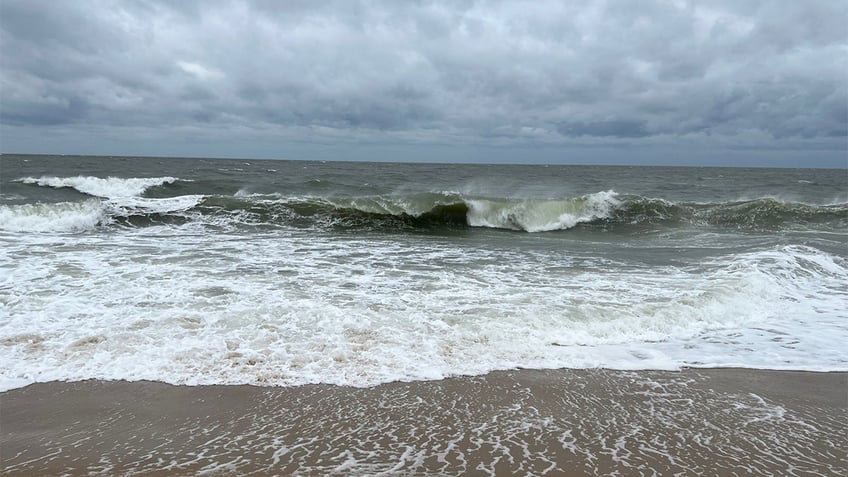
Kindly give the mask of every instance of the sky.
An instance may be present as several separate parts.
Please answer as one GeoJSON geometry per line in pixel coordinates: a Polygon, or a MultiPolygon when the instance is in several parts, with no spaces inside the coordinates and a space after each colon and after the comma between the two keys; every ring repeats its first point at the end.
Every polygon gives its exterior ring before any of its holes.
{"type": "Polygon", "coordinates": [[[0,0],[0,152],[26,153],[442,162],[721,165],[800,167],[848,167],[848,4],[840,0],[616,1],[436,1],[112,0],[0,0]]]}

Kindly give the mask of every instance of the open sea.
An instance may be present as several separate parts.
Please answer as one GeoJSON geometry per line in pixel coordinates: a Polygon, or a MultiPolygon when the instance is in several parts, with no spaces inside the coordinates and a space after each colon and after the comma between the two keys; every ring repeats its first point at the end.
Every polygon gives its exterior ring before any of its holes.
{"type": "Polygon", "coordinates": [[[514,369],[603,368],[627,370],[726,367],[817,371],[848,370],[848,172],[842,170],[363,163],[121,157],[28,156],[4,154],[0,164],[0,391],[38,382],[94,379],[150,380],[176,384],[244,384],[280,386],[320,383],[365,387],[387,382],[428,380],[514,369]]]}

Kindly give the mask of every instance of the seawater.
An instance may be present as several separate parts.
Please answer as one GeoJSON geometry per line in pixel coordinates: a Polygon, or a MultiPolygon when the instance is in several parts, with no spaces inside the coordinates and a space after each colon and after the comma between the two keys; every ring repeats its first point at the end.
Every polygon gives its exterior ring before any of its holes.
{"type": "Polygon", "coordinates": [[[0,390],[42,381],[96,379],[153,380],[179,384],[252,384],[281,386],[316,383],[368,386],[391,381],[423,380],[517,368],[667,369],[728,366],[819,371],[848,369],[848,174],[845,170],[411,164],[112,157],[6,156],[0,164],[0,390]]]}

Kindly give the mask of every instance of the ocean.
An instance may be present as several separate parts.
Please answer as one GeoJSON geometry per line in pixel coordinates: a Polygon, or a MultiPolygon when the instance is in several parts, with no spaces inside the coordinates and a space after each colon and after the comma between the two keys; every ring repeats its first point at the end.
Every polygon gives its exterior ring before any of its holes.
{"type": "Polygon", "coordinates": [[[125,157],[3,155],[0,167],[0,391],[39,382],[88,380],[147,380],[182,385],[241,384],[282,387],[316,383],[365,387],[396,381],[422,381],[516,369],[665,370],[726,367],[818,371],[848,371],[848,175],[845,170],[372,163],[125,157]]]}

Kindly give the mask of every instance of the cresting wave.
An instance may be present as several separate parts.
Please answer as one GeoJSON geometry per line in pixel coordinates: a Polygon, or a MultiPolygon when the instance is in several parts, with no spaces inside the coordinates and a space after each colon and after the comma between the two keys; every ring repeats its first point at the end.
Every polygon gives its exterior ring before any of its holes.
{"type": "Polygon", "coordinates": [[[620,204],[614,191],[606,191],[575,198],[555,199],[484,198],[464,196],[456,193],[441,192],[403,196],[285,198],[277,196],[258,196],[234,198],[224,197],[208,197],[203,206],[220,207],[220,211],[248,211],[247,216],[258,222],[273,222],[307,226],[317,224],[335,227],[397,228],[436,227],[482,227],[537,232],[569,229],[581,223],[588,223],[608,217],[620,204]]]}
{"type": "Polygon", "coordinates": [[[73,188],[82,193],[98,197],[109,198],[141,196],[150,187],[173,183],[179,179],[172,177],[134,178],[123,178],[111,177],[103,178],[87,176],[81,176],[62,178],[45,176],[38,178],[28,177],[17,180],[25,184],[31,184],[56,188],[73,188]]]}
{"type": "Polygon", "coordinates": [[[11,205],[0,205],[0,230],[16,232],[80,232],[114,224],[135,225],[150,225],[158,223],[174,223],[177,215],[196,206],[203,200],[203,195],[191,195],[163,198],[150,198],[140,197],[150,188],[174,183],[181,180],[174,177],[128,178],[79,176],[63,178],[46,176],[38,178],[27,177],[17,180],[22,183],[54,188],[71,188],[95,198],[77,202],[42,203],[11,205]]]}
{"type": "Polygon", "coordinates": [[[82,232],[112,225],[131,226],[140,226],[162,224],[172,224],[189,221],[188,216],[180,215],[193,208],[202,201],[203,196],[181,196],[172,198],[143,198],[133,197],[120,200],[112,199],[108,200],[92,199],[80,202],[43,203],[14,205],[0,205],[0,230],[15,232],[82,232]]]}
{"type": "Polygon", "coordinates": [[[198,208],[205,213],[230,214],[254,224],[285,225],[304,227],[317,226],[382,228],[482,227],[532,232],[543,232],[565,230],[581,227],[606,230],[621,229],[642,225],[657,225],[669,227],[684,225],[724,227],[738,229],[767,230],[813,224],[822,224],[837,227],[848,227],[848,204],[815,205],[787,202],[769,198],[735,202],[699,204],[693,203],[675,203],[661,199],[619,195],[613,191],[604,191],[573,198],[542,199],[473,197],[450,193],[435,193],[406,196],[382,196],[347,198],[333,197],[306,197],[288,198],[276,196],[227,197],[221,196],[207,196],[198,208]]]}
{"type": "Polygon", "coordinates": [[[682,225],[740,229],[767,230],[817,224],[836,229],[848,227],[848,203],[817,205],[790,202],[769,198],[717,203],[677,203],[663,199],[619,194],[611,190],[570,198],[528,198],[472,196],[454,192],[438,192],[403,195],[379,195],[355,197],[321,196],[288,196],[281,194],[192,194],[161,198],[142,197],[151,187],[166,194],[169,186],[182,193],[177,184],[190,182],[171,177],[147,178],[102,178],[78,176],[70,178],[45,177],[20,179],[21,183],[52,187],[69,187],[102,199],[78,202],[0,206],[0,229],[12,231],[81,231],[110,225],[139,227],[150,225],[196,223],[218,227],[262,226],[308,228],[356,228],[390,230],[394,229],[480,227],[532,232],[547,232],[583,227],[594,229],[627,231],[629,227],[652,226],[673,227],[682,225]]]}
{"type": "Polygon", "coordinates": [[[0,230],[15,232],[79,232],[93,229],[99,225],[108,221],[108,215],[103,208],[100,201],[96,199],[81,202],[43,203],[16,205],[0,205],[0,230]]]}

